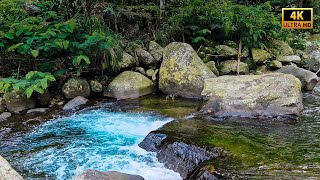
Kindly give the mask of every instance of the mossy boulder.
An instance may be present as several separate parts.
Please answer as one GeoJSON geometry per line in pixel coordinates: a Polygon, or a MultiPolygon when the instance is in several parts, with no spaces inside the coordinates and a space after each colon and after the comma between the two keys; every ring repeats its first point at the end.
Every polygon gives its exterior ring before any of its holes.
{"type": "Polygon", "coordinates": [[[160,62],[162,60],[163,56],[163,49],[159,44],[154,41],[150,41],[149,44],[149,52],[153,57],[156,61],[160,62]]]}
{"type": "Polygon", "coordinates": [[[108,85],[107,89],[104,93],[105,96],[112,97],[118,99],[132,99],[152,93],[155,91],[155,87],[152,81],[143,75],[137,72],[130,71],[126,71],[124,72],[123,72],[119,75],[108,85]]]}
{"type": "Polygon", "coordinates": [[[169,94],[187,98],[201,98],[201,92],[203,88],[203,84],[205,79],[209,78],[216,77],[213,72],[209,69],[199,57],[194,49],[190,45],[185,43],[174,42],[165,47],[163,61],[160,68],[159,77],[159,89],[166,94],[169,94]]]}
{"type": "Polygon", "coordinates": [[[277,55],[281,55],[285,56],[294,55],[293,49],[289,46],[289,44],[283,41],[279,40],[273,40],[272,43],[272,54],[276,56],[277,55]]]}
{"type": "Polygon", "coordinates": [[[62,89],[62,92],[67,99],[72,99],[78,96],[87,97],[90,95],[91,91],[90,86],[87,80],[83,78],[78,78],[78,77],[76,78],[70,78],[64,85],[62,89]]]}
{"type": "Polygon", "coordinates": [[[320,41],[320,34],[314,34],[309,37],[309,41],[320,41]]]}
{"type": "Polygon", "coordinates": [[[254,48],[252,50],[252,57],[254,62],[257,63],[263,63],[267,61],[267,60],[271,58],[270,52],[269,54],[266,50],[265,50],[254,48]]]}
{"type": "Polygon", "coordinates": [[[11,90],[13,91],[7,92],[4,95],[4,100],[6,107],[9,111],[14,113],[18,113],[25,110],[35,108],[36,105],[35,100],[33,97],[27,98],[27,97],[24,92],[15,90],[11,90]]]}
{"type": "Polygon", "coordinates": [[[219,76],[219,70],[217,69],[214,61],[208,61],[210,62],[206,63],[206,66],[217,76],[219,76]]]}
{"type": "Polygon", "coordinates": [[[90,83],[90,86],[92,91],[97,93],[102,92],[103,88],[103,85],[97,81],[93,80],[92,80],[88,83],[90,83]]]}
{"type": "Polygon", "coordinates": [[[214,114],[216,116],[246,116],[250,117],[261,116],[276,116],[299,115],[303,108],[302,100],[301,85],[300,80],[290,74],[272,73],[273,74],[255,75],[231,76],[224,76],[208,79],[205,80],[204,88],[202,94],[206,99],[210,99],[208,103],[202,108],[202,112],[214,114]]]}
{"type": "Polygon", "coordinates": [[[1,156],[0,157],[0,180],[23,180],[22,176],[14,170],[7,160],[5,159],[1,156]]]}
{"type": "Polygon", "coordinates": [[[223,40],[223,44],[236,49],[239,47],[237,43],[233,41],[229,40],[225,40],[224,42],[223,40]]]}
{"type": "Polygon", "coordinates": [[[122,58],[120,62],[119,61],[118,65],[121,70],[123,69],[127,69],[131,67],[136,66],[138,63],[136,59],[132,56],[129,54],[125,52],[123,52],[122,58]]]}
{"type": "MultiPolygon", "coordinates": [[[[237,74],[237,60],[229,60],[222,62],[220,65],[220,74],[222,75],[233,74],[237,74]]],[[[241,62],[240,61],[239,68],[239,73],[242,74],[248,74],[249,72],[249,68],[248,64],[241,62]]]]}
{"type": "Polygon", "coordinates": [[[281,62],[276,60],[272,60],[270,63],[270,67],[278,68],[279,69],[283,66],[281,62]]]}
{"type": "Polygon", "coordinates": [[[318,82],[318,76],[314,73],[310,71],[298,67],[293,65],[289,65],[291,66],[287,66],[280,68],[282,69],[277,70],[278,73],[290,74],[296,77],[300,80],[302,85],[302,89],[305,90],[310,91],[314,89],[314,88],[318,82]]]}
{"type": "Polygon", "coordinates": [[[225,56],[237,56],[238,52],[235,48],[230,47],[226,45],[219,45],[214,48],[216,49],[214,49],[217,54],[225,56]]]}

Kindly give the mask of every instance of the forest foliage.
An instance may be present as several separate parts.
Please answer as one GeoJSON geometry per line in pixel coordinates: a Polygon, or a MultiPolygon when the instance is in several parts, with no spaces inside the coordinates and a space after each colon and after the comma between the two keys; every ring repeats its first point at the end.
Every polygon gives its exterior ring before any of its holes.
{"type": "MultiPolygon", "coordinates": [[[[124,34],[119,35],[112,31],[105,22],[103,14],[97,11],[98,7],[104,7],[106,11],[112,7],[119,6],[149,6],[156,7],[160,5],[158,0],[138,0],[130,1],[126,0],[105,2],[101,0],[0,0],[0,44],[1,72],[0,91],[23,90],[30,97],[33,92],[43,93],[51,83],[62,77],[74,76],[80,76],[82,72],[90,71],[101,77],[113,74],[118,71],[118,63],[121,59],[123,47],[120,43],[126,38],[124,34]]],[[[296,37],[303,39],[306,33],[301,31],[282,31],[281,26],[281,7],[301,7],[301,1],[276,0],[267,1],[261,0],[250,1],[244,0],[177,0],[175,1],[166,1],[164,17],[159,22],[157,41],[165,43],[172,41],[184,41],[198,46],[209,41],[219,42],[226,39],[240,42],[249,47],[266,48],[270,39],[275,38],[284,39],[294,44],[299,48],[299,41],[296,37]]],[[[319,20],[320,0],[304,0],[302,6],[315,8],[315,20],[316,28],[308,33],[319,33],[319,20]]]]}

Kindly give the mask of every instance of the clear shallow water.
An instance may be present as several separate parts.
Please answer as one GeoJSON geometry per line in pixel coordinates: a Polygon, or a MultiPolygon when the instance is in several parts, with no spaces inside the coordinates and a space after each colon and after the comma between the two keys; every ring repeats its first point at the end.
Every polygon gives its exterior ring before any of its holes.
{"type": "Polygon", "coordinates": [[[157,161],[155,153],[147,152],[137,146],[149,132],[158,128],[172,120],[172,119],[162,117],[147,113],[137,113],[111,112],[104,109],[98,110],[86,110],[68,117],[59,118],[47,122],[39,126],[28,133],[12,137],[4,143],[0,144],[0,150],[6,152],[7,158],[19,172],[23,172],[23,176],[27,179],[59,179],[61,180],[70,179],[74,176],[89,168],[104,171],[108,171],[112,170],[141,175],[146,179],[168,180],[181,179],[179,174],[165,168],[164,165],[157,161]]]}

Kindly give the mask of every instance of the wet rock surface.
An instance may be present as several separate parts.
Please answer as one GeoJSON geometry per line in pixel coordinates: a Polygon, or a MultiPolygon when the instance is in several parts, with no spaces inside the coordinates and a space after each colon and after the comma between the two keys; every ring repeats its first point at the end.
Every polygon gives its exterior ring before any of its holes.
{"type": "Polygon", "coordinates": [[[140,176],[136,175],[127,174],[119,172],[113,171],[105,172],[94,170],[88,169],[90,170],[86,170],[82,173],[73,178],[73,180],[144,180],[144,178],[140,176]]]}

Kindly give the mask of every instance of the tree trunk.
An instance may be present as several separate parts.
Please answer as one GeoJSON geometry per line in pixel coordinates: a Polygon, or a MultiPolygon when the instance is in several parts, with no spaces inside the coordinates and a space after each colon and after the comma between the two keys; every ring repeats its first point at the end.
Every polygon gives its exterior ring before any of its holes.
{"type": "Polygon", "coordinates": [[[242,41],[240,37],[239,47],[238,48],[238,52],[237,61],[238,59],[237,64],[237,73],[239,76],[240,72],[240,65],[242,53],[242,41]]]}

